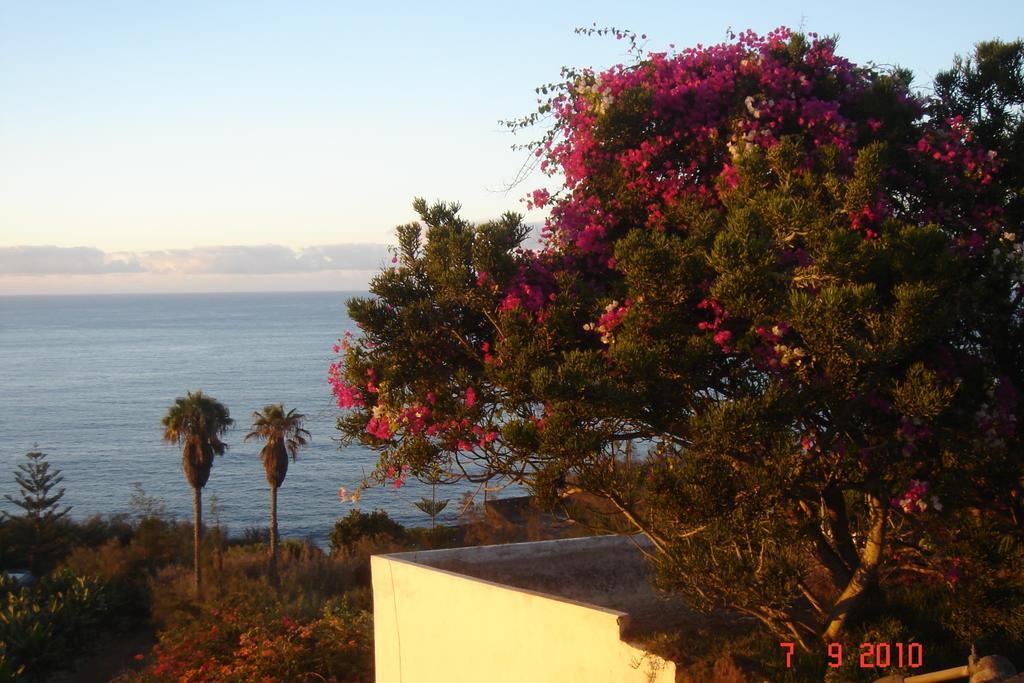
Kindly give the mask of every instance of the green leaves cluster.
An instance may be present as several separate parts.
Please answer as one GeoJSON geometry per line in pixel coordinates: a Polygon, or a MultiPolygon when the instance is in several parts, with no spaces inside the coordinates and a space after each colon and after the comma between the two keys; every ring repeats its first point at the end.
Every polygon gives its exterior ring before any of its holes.
{"type": "Polygon", "coordinates": [[[28,680],[43,681],[55,670],[65,667],[99,629],[107,625],[117,606],[115,593],[101,580],[76,576],[69,570],[64,569],[44,578],[35,586],[16,589],[7,582],[0,582],[0,681],[28,680]]]}

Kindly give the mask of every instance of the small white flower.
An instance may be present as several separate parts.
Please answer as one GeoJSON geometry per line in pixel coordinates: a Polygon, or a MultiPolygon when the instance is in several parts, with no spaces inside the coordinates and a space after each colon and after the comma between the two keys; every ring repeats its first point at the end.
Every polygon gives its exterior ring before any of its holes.
{"type": "Polygon", "coordinates": [[[752,96],[747,96],[744,101],[747,109],[754,117],[755,119],[760,117],[760,111],[754,107],[754,100],[752,96]]]}

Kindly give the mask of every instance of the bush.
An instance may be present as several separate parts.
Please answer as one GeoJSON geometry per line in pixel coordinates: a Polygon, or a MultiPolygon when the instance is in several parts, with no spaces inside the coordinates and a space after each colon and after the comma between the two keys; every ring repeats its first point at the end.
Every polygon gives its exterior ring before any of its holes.
{"type": "Polygon", "coordinates": [[[19,672],[30,681],[45,681],[50,673],[66,665],[109,621],[120,605],[119,595],[103,580],[83,577],[65,569],[42,579],[35,586],[14,591],[9,583],[0,585],[0,676],[3,681],[6,673],[19,672]]]}
{"type": "MultiPolygon", "coordinates": [[[[145,617],[149,603],[149,580],[164,568],[175,563],[187,563],[191,557],[192,530],[189,525],[154,517],[147,517],[130,526],[127,531],[110,538],[95,547],[77,546],[65,560],[65,565],[78,574],[99,577],[115,585],[126,595],[131,597],[129,608],[132,616],[145,617]]],[[[212,557],[212,553],[207,552],[205,557],[212,557]]],[[[207,539],[207,544],[212,543],[212,539],[207,539]]]]}
{"type": "Polygon", "coordinates": [[[352,555],[357,544],[360,540],[403,542],[407,537],[406,530],[402,525],[394,521],[382,510],[375,510],[371,513],[365,513],[353,508],[347,517],[337,520],[330,536],[330,545],[332,554],[341,553],[352,555]]]}
{"type": "Polygon", "coordinates": [[[150,581],[153,620],[161,628],[151,662],[141,673],[122,676],[122,681],[188,680],[197,679],[210,681],[335,679],[372,681],[372,619],[370,615],[371,593],[357,575],[363,559],[339,554],[328,556],[311,544],[290,542],[279,558],[277,586],[271,585],[265,548],[237,546],[226,549],[221,567],[209,571],[205,600],[196,602],[192,594],[191,574],[187,565],[171,565],[162,570],[150,581]]]}
{"type": "Polygon", "coordinates": [[[353,607],[345,598],[327,602],[314,618],[302,619],[281,610],[269,609],[244,600],[239,603],[217,601],[203,606],[196,618],[161,631],[159,644],[153,649],[154,662],[140,673],[121,676],[121,682],[180,680],[229,681],[269,680],[290,681],[319,680],[371,681],[373,677],[372,615],[368,611],[353,607]]]}
{"type": "Polygon", "coordinates": [[[268,544],[270,537],[269,528],[263,527],[251,526],[244,529],[240,538],[230,540],[231,544],[245,545],[268,544]]]}

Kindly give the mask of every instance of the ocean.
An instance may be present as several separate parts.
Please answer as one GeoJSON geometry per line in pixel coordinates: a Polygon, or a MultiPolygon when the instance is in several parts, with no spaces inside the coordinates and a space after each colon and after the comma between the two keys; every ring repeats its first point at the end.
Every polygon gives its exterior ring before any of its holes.
{"type": "MultiPolygon", "coordinates": [[[[341,447],[334,424],[339,413],[325,378],[335,342],[345,331],[359,332],[346,314],[345,301],[360,292],[0,297],[0,385],[4,407],[0,411],[0,510],[19,511],[2,495],[18,496],[14,473],[28,451],[38,448],[63,475],[64,503],[72,506],[72,518],[135,512],[131,503],[136,482],[148,496],[162,501],[168,514],[182,520],[191,520],[191,490],[182,473],[180,448],[162,441],[161,419],[177,397],[199,389],[227,405],[236,424],[225,439],[229,451],[216,459],[203,497],[205,522],[225,525],[233,534],[269,524],[269,490],[259,456],[260,442],[243,443],[253,411],[280,401],[306,415],[312,442],[291,465],[279,494],[279,527],[283,537],[310,538],[323,547],[336,518],[348,514],[354,504],[340,502],[337,492],[342,485],[352,491],[373,470],[376,454],[358,445],[341,447]]],[[[430,486],[411,481],[404,488],[372,488],[364,491],[358,507],[365,511],[381,508],[402,524],[430,524],[413,502],[430,494],[430,486]]],[[[465,486],[438,487],[438,497],[452,500],[438,521],[454,521],[465,486]]]]}

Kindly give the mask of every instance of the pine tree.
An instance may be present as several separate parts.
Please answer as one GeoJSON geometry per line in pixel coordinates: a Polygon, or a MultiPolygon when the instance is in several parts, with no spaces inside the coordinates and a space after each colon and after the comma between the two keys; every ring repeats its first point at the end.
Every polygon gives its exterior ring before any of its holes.
{"type": "Polygon", "coordinates": [[[66,534],[60,522],[70,511],[70,506],[61,507],[60,502],[65,494],[65,488],[57,488],[64,478],[59,469],[52,469],[43,452],[33,451],[25,454],[29,461],[18,466],[15,479],[21,490],[18,499],[5,494],[5,498],[22,509],[24,513],[17,518],[4,512],[0,514],[19,528],[22,539],[20,543],[29,568],[34,573],[47,569],[66,542],[66,534]]]}

